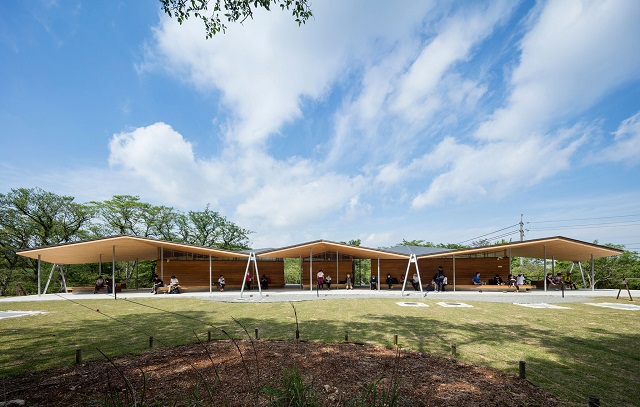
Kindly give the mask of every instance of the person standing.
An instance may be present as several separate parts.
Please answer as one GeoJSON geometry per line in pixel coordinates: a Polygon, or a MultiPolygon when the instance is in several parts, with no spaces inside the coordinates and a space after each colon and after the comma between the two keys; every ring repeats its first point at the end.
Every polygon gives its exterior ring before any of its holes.
{"type": "Polygon", "coordinates": [[[520,286],[525,284],[525,278],[522,272],[516,277],[516,282],[515,284],[517,293],[518,291],[519,293],[519,288],[520,286]]]}
{"type": "Polygon", "coordinates": [[[219,291],[224,292],[224,290],[226,282],[224,276],[221,274],[218,280],[219,291]]]}
{"type": "Polygon", "coordinates": [[[324,274],[322,270],[319,270],[318,274],[317,272],[317,288],[318,290],[323,289],[324,281],[324,274]]]}
{"type": "Polygon", "coordinates": [[[388,274],[386,278],[386,284],[388,285],[388,289],[391,290],[393,287],[393,283],[392,278],[390,274],[388,274]]]}
{"type": "Polygon", "coordinates": [[[436,291],[443,291],[443,283],[445,276],[443,269],[443,266],[439,266],[434,277],[434,281],[436,286],[436,291]]]}
{"type": "Polygon", "coordinates": [[[251,286],[252,278],[253,277],[251,272],[248,272],[246,276],[246,285],[248,290],[251,290],[251,286]]]}

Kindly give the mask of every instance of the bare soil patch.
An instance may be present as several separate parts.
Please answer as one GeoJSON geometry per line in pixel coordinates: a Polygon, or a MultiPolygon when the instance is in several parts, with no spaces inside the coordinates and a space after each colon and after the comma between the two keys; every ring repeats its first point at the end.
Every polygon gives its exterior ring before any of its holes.
{"type": "Polygon", "coordinates": [[[395,380],[399,388],[401,405],[426,406],[559,406],[559,401],[533,384],[491,369],[466,365],[453,358],[434,357],[420,352],[349,343],[331,343],[272,341],[238,341],[218,341],[200,344],[158,349],[139,356],[127,355],[54,370],[36,374],[5,378],[2,400],[22,399],[26,401],[26,406],[71,406],[105,405],[105,400],[125,400],[127,405],[133,405],[133,399],[146,405],[194,405],[196,400],[200,400],[202,405],[254,406],[267,404],[267,399],[260,390],[266,386],[279,387],[285,369],[298,369],[323,406],[340,406],[362,394],[363,387],[381,380],[378,384],[388,386],[395,380]],[[213,397],[206,390],[207,386],[212,389],[213,397]],[[214,385],[216,374],[220,381],[214,385]]]}

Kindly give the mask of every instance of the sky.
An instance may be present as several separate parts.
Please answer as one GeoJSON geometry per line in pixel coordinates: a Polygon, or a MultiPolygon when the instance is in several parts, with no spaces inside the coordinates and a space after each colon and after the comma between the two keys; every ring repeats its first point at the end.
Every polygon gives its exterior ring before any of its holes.
{"type": "Polygon", "coordinates": [[[139,196],[142,201],[186,211],[210,207],[249,231],[252,248],[281,247],[314,240],[347,241],[358,238],[365,247],[389,247],[406,240],[469,244],[480,239],[518,241],[521,215],[526,239],[560,236],[592,242],[620,244],[640,251],[640,2],[636,0],[480,1],[435,1],[326,0],[311,2],[313,17],[301,27],[287,11],[260,11],[241,24],[228,24],[227,32],[206,40],[204,25],[194,17],[181,25],[162,13],[159,1],[0,0],[0,193],[32,186],[87,202],[124,194],[139,196]]]}

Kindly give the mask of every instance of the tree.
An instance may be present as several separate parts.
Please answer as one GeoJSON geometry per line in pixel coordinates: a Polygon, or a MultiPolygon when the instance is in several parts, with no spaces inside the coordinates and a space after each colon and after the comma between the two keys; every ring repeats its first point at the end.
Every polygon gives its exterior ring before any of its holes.
{"type": "Polygon", "coordinates": [[[216,211],[212,211],[207,204],[205,211],[190,211],[186,214],[181,214],[177,220],[178,233],[180,240],[186,243],[195,245],[211,247],[228,250],[240,250],[249,249],[249,240],[248,235],[253,232],[239,227],[216,211]]]}
{"type": "Polygon", "coordinates": [[[290,10],[298,25],[304,24],[313,15],[307,0],[192,0],[160,0],[163,10],[169,17],[174,18],[181,24],[192,16],[201,19],[205,26],[206,38],[211,38],[220,31],[226,32],[226,26],[221,19],[221,12],[229,23],[240,21],[241,25],[248,18],[253,18],[254,9],[263,8],[268,11],[274,6],[279,6],[281,10],[290,10]]]}
{"type": "Polygon", "coordinates": [[[12,280],[15,272],[24,269],[32,269],[31,274],[26,276],[32,284],[37,276],[37,269],[34,262],[16,254],[16,250],[69,242],[83,239],[89,237],[87,228],[95,214],[93,207],[74,202],[74,198],[69,196],[62,196],[37,188],[19,188],[11,190],[8,194],[0,194],[0,296],[12,280]]]}

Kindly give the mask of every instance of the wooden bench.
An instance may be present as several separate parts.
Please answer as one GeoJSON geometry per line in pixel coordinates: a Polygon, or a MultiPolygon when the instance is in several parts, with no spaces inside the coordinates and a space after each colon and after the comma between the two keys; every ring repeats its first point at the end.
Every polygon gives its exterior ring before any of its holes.
{"type": "MultiPolygon", "coordinates": [[[[179,285],[179,289],[181,293],[184,292],[208,292],[209,290],[209,286],[187,286],[179,285]]],[[[168,293],[169,291],[169,287],[167,286],[162,286],[164,287],[159,287],[156,289],[157,293],[168,293]]],[[[219,290],[215,286],[214,291],[215,291],[219,290]]]]}
{"type": "MultiPolygon", "coordinates": [[[[456,284],[456,291],[479,291],[498,292],[503,291],[516,292],[516,286],[502,285],[486,285],[464,284],[456,284]]],[[[531,285],[519,285],[520,291],[530,291],[532,287],[531,285]]],[[[453,286],[448,284],[447,291],[453,291],[453,286]]]]}
{"type": "MultiPolygon", "coordinates": [[[[82,286],[80,287],[67,287],[67,290],[72,292],[74,294],[80,294],[93,293],[95,289],[95,286],[82,286]]],[[[126,288],[126,283],[121,283],[123,284],[116,284],[116,292],[120,292],[123,291],[121,290],[126,288]]],[[[99,290],[98,293],[107,293],[107,287],[105,286],[99,290]]]]}

